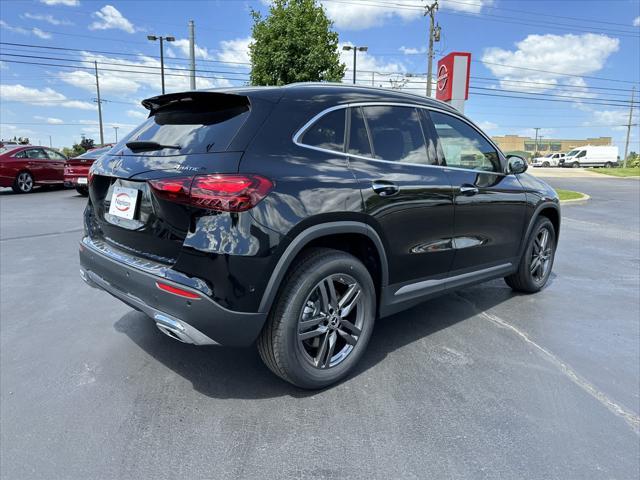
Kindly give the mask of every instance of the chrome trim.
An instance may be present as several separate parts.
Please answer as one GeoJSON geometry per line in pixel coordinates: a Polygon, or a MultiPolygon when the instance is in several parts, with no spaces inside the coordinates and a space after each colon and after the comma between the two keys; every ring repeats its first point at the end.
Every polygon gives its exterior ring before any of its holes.
{"type": "Polygon", "coordinates": [[[167,265],[150,260],[135,256],[127,252],[120,250],[104,241],[85,236],[81,239],[81,244],[85,247],[110,259],[124,264],[160,278],[178,283],[183,287],[195,289],[197,293],[204,294],[208,296],[212,296],[212,290],[205,281],[196,277],[189,277],[171,268],[167,265]]]}
{"type": "Polygon", "coordinates": [[[504,154],[494,142],[475,123],[456,112],[441,108],[412,103],[392,102],[377,102],[358,102],[336,105],[323,110],[314,116],[295,132],[292,138],[293,143],[300,147],[335,155],[335,154],[343,156],[347,158],[356,158],[361,160],[413,166],[429,168],[437,168],[478,173],[483,173],[504,176],[511,175],[504,172],[492,172],[441,165],[429,165],[406,162],[391,161],[336,151],[308,145],[301,142],[300,138],[312,124],[328,113],[340,109],[345,109],[354,107],[373,106],[397,106],[411,108],[418,108],[450,115],[468,124],[480,133],[496,150],[501,158],[506,158],[504,154]]]}
{"type": "Polygon", "coordinates": [[[403,286],[394,292],[394,296],[397,296],[414,292],[425,289],[459,281],[460,280],[471,278],[477,276],[481,277],[488,274],[502,270],[510,269],[513,265],[511,262],[503,264],[450,277],[439,279],[431,279],[418,282],[403,286]]]}

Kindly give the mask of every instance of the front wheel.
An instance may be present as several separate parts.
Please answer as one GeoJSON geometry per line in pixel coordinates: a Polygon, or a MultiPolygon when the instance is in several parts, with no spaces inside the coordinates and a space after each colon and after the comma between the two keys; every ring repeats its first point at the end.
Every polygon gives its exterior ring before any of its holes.
{"type": "Polygon", "coordinates": [[[579,168],[580,166],[579,162],[573,162],[572,164],[572,168],[579,168]]]}
{"type": "Polygon", "coordinates": [[[550,166],[549,162],[544,162],[542,165],[542,167],[548,167],[550,166]]]}
{"type": "Polygon", "coordinates": [[[32,176],[29,172],[23,171],[18,174],[15,179],[12,188],[15,193],[30,193],[33,189],[34,185],[34,181],[32,176]]]}
{"type": "Polygon", "coordinates": [[[309,389],[320,389],[341,380],[353,369],[364,353],[374,326],[376,299],[375,287],[367,268],[355,257],[345,252],[324,248],[316,248],[305,252],[284,281],[276,303],[258,340],[258,352],[269,369],[283,379],[299,387],[309,389]]]}
{"type": "Polygon", "coordinates": [[[613,166],[611,162],[606,162],[604,165],[605,168],[612,168],[612,166],[613,166]]]}
{"type": "Polygon", "coordinates": [[[556,243],[556,234],[555,229],[551,221],[545,217],[539,217],[535,224],[522,257],[518,266],[518,270],[513,274],[505,278],[506,283],[514,290],[529,293],[534,293],[542,289],[548,281],[553,265],[555,255],[556,243]]]}

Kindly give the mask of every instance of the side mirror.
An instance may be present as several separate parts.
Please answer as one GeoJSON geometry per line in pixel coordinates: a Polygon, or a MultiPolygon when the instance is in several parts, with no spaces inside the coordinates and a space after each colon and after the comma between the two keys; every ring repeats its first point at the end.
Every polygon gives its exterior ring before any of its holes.
{"type": "Polygon", "coordinates": [[[527,170],[528,166],[526,160],[521,157],[514,155],[508,155],[507,158],[508,165],[507,166],[507,174],[522,174],[527,170]]]}

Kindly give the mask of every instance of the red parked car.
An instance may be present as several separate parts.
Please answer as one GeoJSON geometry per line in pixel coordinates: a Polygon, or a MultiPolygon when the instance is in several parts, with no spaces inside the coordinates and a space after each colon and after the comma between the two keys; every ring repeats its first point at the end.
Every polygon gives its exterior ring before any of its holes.
{"type": "Polygon", "coordinates": [[[94,161],[109,150],[111,149],[112,145],[105,145],[105,146],[92,149],[74,158],[68,160],[64,166],[64,182],[66,186],[75,188],[77,192],[84,196],[88,195],[87,179],[89,170],[94,161]]]}
{"type": "Polygon", "coordinates": [[[0,187],[10,187],[17,193],[29,193],[37,185],[62,185],[64,181],[64,167],[67,157],[52,148],[37,146],[11,146],[0,148],[0,187]]]}

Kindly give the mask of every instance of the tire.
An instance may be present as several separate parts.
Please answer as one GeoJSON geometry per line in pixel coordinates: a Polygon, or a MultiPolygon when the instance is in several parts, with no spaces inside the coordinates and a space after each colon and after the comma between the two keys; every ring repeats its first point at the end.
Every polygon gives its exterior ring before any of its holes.
{"type": "Polygon", "coordinates": [[[75,189],[77,192],[79,194],[86,197],[89,194],[88,189],[87,187],[76,187],[75,189]]]}
{"type": "Polygon", "coordinates": [[[612,168],[612,166],[613,166],[611,162],[606,162],[604,165],[605,168],[612,168]]]}
{"type": "Polygon", "coordinates": [[[517,271],[512,275],[505,277],[505,281],[513,290],[526,293],[535,293],[542,289],[546,284],[552,270],[555,255],[556,243],[556,234],[555,229],[551,221],[546,217],[539,217],[536,222],[533,228],[522,257],[519,263],[517,271]],[[542,260],[538,259],[538,265],[535,270],[532,270],[533,265],[536,258],[542,258],[540,251],[541,236],[545,230],[548,234],[542,253],[546,259],[542,260]]]}
{"type": "Polygon", "coordinates": [[[355,257],[345,252],[324,248],[313,248],[304,253],[284,280],[275,303],[257,342],[259,354],[266,366],[276,375],[298,387],[306,389],[319,389],[335,383],[347,376],[363,355],[374,327],[376,308],[376,291],[370,274],[365,266],[355,257]],[[334,310],[343,300],[345,305],[334,310]],[[331,284],[335,295],[331,296],[331,284]]]}
{"type": "Polygon", "coordinates": [[[579,162],[573,162],[571,166],[573,167],[571,168],[579,168],[580,166],[579,162]]]}
{"type": "Polygon", "coordinates": [[[20,171],[16,177],[12,186],[13,191],[16,193],[30,193],[33,189],[35,183],[32,176],[29,172],[25,171],[20,171]]]}
{"type": "Polygon", "coordinates": [[[548,167],[550,166],[549,162],[543,162],[542,167],[548,167]]]}

